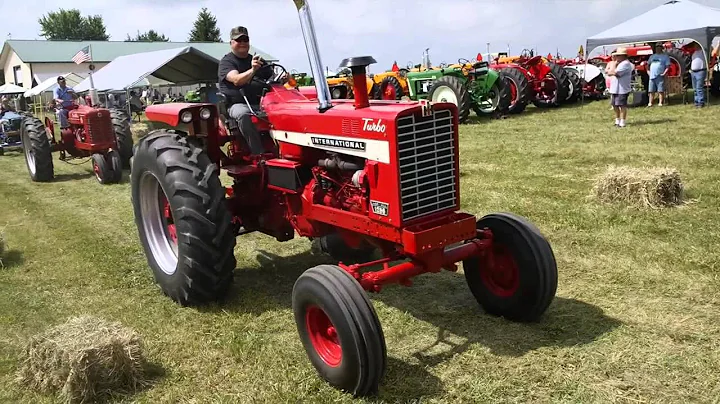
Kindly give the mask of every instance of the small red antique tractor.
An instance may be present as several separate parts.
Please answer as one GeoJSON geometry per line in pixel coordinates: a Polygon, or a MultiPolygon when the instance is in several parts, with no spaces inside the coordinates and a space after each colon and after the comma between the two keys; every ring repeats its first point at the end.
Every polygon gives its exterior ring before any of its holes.
{"type": "Polygon", "coordinates": [[[59,151],[61,161],[69,161],[73,159],[90,158],[96,179],[102,184],[115,183],[121,180],[123,166],[128,167],[130,158],[132,154],[133,140],[127,116],[120,110],[112,110],[74,103],[68,110],[68,127],[61,129],[58,137],[56,138],[54,121],[47,116],[44,123],[37,117],[29,116],[24,118],[21,129],[21,136],[26,162],[31,179],[38,182],[46,182],[54,179],[53,152],[59,151]]]}
{"type": "Polygon", "coordinates": [[[379,292],[383,286],[393,284],[410,285],[412,277],[429,272],[457,271],[460,261],[470,290],[484,311],[516,321],[533,321],[542,316],[555,296],[558,274],[552,248],[537,228],[523,218],[507,213],[490,214],[478,220],[473,215],[460,211],[458,109],[451,103],[368,99],[366,67],[376,61],[371,57],[346,58],[340,65],[353,71],[354,100],[331,100],[307,0],[296,0],[316,88],[315,97],[307,97],[295,88],[287,88],[279,78],[287,73],[284,67],[270,63],[258,69],[255,79],[271,72],[261,83],[267,89],[252,117],[265,152],[251,155],[248,141],[232,119],[225,119],[225,105],[179,103],[147,106],[147,118],[176,129],[151,131],[137,143],[131,169],[131,195],[139,238],[155,278],[164,293],[181,305],[196,305],[222,298],[230,289],[237,260],[233,253],[237,236],[257,231],[284,242],[297,236],[322,239],[326,252],[341,259],[345,252],[373,249],[384,258],[356,264],[321,265],[306,270],[295,282],[292,294],[292,307],[299,335],[312,365],[329,384],[358,396],[376,393],[386,369],[387,353],[382,326],[366,292],[379,292]],[[221,170],[231,178],[232,184],[226,187],[220,181],[221,170]]]}

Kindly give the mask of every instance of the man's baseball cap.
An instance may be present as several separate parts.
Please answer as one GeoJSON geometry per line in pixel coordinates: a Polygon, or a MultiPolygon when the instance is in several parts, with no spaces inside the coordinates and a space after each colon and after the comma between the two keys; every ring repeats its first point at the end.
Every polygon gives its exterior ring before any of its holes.
{"type": "Polygon", "coordinates": [[[249,37],[248,31],[246,27],[240,26],[238,26],[231,29],[230,38],[232,40],[236,40],[241,37],[244,36],[249,37]]]}
{"type": "Polygon", "coordinates": [[[57,79],[58,82],[61,81],[65,80],[63,76],[58,76],[57,79]]]}

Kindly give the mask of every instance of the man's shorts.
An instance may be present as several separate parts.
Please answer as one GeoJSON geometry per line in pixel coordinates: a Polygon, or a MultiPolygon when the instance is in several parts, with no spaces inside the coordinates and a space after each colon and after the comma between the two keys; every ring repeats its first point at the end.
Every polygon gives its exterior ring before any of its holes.
{"type": "Polygon", "coordinates": [[[664,93],[664,78],[663,76],[659,76],[657,77],[649,80],[649,92],[652,93],[658,92],[659,93],[664,93]]]}
{"type": "Polygon", "coordinates": [[[629,94],[627,93],[625,94],[611,94],[611,105],[619,107],[623,106],[627,106],[628,102],[628,98],[629,94]]]}

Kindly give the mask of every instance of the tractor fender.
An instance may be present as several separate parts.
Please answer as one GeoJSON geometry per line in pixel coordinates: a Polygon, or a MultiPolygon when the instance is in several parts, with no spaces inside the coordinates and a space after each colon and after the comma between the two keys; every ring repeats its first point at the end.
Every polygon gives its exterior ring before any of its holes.
{"type": "Polygon", "coordinates": [[[485,80],[484,78],[485,84],[485,89],[489,90],[493,86],[500,76],[499,75],[499,71],[491,68],[489,70],[488,68],[488,72],[485,76],[484,74],[485,80]]]}
{"type": "Polygon", "coordinates": [[[148,120],[158,122],[164,123],[173,127],[179,126],[180,121],[180,116],[183,111],[194,107],[204,106],[212,108],[216,108],[214,104],[208,103],[168,103],[166,104],[156,104],[147,106],[145,110],[145,114],[148,120]]]}
{"type": "Polygon", "coordinates": [[[567,69],[572,69],[576,71],[581,79],[583,79],[587,82],[591,81],[602,74],[601,69],[594,65],[590,64],[584,64],[580,65],[573,65],[564,67],[567,69]]]}

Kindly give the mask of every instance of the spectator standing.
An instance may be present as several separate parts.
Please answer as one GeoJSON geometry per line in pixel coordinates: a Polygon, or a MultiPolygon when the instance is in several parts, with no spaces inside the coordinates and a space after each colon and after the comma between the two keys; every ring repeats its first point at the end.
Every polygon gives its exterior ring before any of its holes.
{"type": "Polygon", "coordinates": [[[705,106],[705,97],[704,88],[707,77],[707,68],[704,53],[699,43],[695,42],[694,46],[695,50],[691,57],[691,76],[694,93],[695,108],[700,108],[705,106]]]}
{"type": "Polygon", "coordinates": [[[631,82],[632,72],[634,68],[633,64],[628,60],[626,48],[620,47],[613,53],[613,57],[616,63],[609,67],[608,74],[611,78],[610,92],[611,96],[611,101],[615,114],[615,125],[619,127],[626,127],[628,97],[631,90],[631,82]]]}
{"type": "Polygon", "coordinates": [[[668,72],[670,65],[670,59],[668,55],[663,52],[662,44],[658,43],[655,46],[655,53],[648,59],[649,73],[649,100],[648,107],[653,107],[654,94],[657,94],[659,101],[658,106],[663,106],[665,93],[665,84],[664,80],[668,72]]]}

